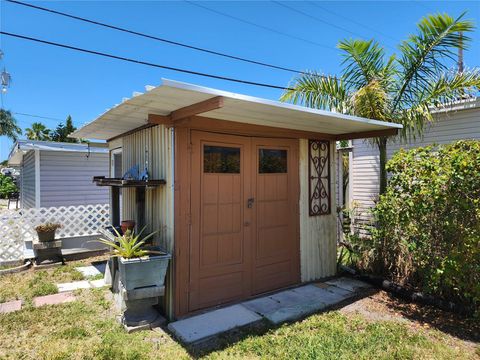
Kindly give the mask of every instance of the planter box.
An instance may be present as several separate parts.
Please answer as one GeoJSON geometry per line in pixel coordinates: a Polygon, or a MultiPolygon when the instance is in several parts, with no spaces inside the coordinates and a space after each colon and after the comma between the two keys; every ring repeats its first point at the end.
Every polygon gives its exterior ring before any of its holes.
{"type": "Polygon", "coordinates": [[[38,240],[40,242],[48,242],[53,241],[55,240],[55,236],[56,230],[51,230],[53,231],[43,232],[38,232],[37,230],[38,240]]]}
{"type": "Polygon", "coordinates": [[[171,255],[170,254],[160,255],[148,256],[140,258],[130,259],[118,258],[119,278],[123,286],[127,291],[139,288],[153,286],[164,286],[165,277],[171,255]]]}

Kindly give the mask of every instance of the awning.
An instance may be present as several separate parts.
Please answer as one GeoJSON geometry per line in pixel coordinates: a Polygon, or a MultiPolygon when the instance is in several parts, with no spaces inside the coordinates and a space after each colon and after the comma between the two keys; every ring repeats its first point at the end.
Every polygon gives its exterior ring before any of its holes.
{"type": "Polygon", "coordinates": [[[198,104],[211,102],[217,98],[221,99],[221,106],[204,107],[199,116],[228,121],[303,131],[336,135],[340,138],[353,138],[378,136],[382,134],[393,134],[403,126],[397,124],[308,108],[301,106],[244,95],[194,85],[170,80],[162,79],[162,85],[155,87],[146,87],[146,93],[134,93],[132,98],[125,99],[119,104],[110,109],[93,121],[85,125],[70,136],[81,138],[108,140],[135,129],[149,124],[149,115],[153,114],[168,116],[177,111],[193,107],[198,104]]]}

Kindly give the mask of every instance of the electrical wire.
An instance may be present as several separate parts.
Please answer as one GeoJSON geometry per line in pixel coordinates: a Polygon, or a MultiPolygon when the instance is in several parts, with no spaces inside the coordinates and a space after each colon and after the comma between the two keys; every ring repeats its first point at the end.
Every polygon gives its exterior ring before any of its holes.
{"type": "Polygon", "coordinates": [[[64,119],[55,118],[43,116],[31,114],[18,112],[13,112],[13,114],[25,116],[38,118],[47,120],[58,121],[64,121],[64,119]]]}
{"type": "MultiPolygon", "coordinates": [[[[296,74],[307,75],[311,75],[323,78],[328,78],[328,76],[319,74],[314,74],[304,71],[288,67],[268,63],[261,61],[254,60],[238,56],[212,50],[191,45],[148,34],[109,24],[85,18],[51,9],[15,0],[4,0],[6,1],[15,4],[58,15],[107,28],[134,35],[186,48],[219,56],[249,63],[275,69],[285,71],[296,74]]],[[[355,85],[360,85],[357,83],[345,81],[343,82],[355,85]]],[[[206,9],[206,7],[193,3],[192,5],[197,5],[206,9]]],[[[216,11],[211,9],[207,8],[209,10],[216,11]]]]}
{"type": "Polygon", "coordinates": [[[336,51],[336,49],[324,44],[322,44],[300,37],[280,31],[263,25],[228,14],[201,4],[197,2],[187,0],[183,0],[192,5],[203,9],[208,11],[243,23],[268,31],[287,37],[313,45],[327,49],[331,51],[336,51]]]}
{"type": "Polygon", "coordinates": [[[340,18],[342,18],[368,30],[376,33],[390,39],[396,41],[394,42],[398,42],[399,40],[392,37],[391,36],[377,30],[376,29],[366,25],[355,20],[338,13],[318,4],[317,2],[313,1],[308,1],[306,2],[321,9],[340,18]]]}
{"type": "Polygon", "coordinates": [[[6,0],[7,2],[28,7],[77,20],[104,27],[115,30],[134,35],[182,47],[206,53],[254,64],[295,73],[302,73],[302,71],[283,66],[275,65],[260,61],[249,59],[242,57],[195,46],[148,34],[117,26],[81,17],[63,12],[15,0],[6,0]]]}
{"type": "Polygon", "coordinates": [[[140,60],[125,57],[106,53],[82,48],[64,44],[49,41],[4,31],[0,31],[0,33],[7,36],[58,47],[100,56],[143,65],[184,73],[227,81],[269,88],[284,90],[293,90],[293,89],[278,85],[274,85],[258,82],[211,74],[185,69],[168,66],[140,60]]]}

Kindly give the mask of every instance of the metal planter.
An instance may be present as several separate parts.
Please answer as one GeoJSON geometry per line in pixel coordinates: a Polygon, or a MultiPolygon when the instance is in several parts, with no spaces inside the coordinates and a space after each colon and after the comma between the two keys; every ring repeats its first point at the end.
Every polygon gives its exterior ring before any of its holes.
{"type": "Polygon", "coordinates": [[[169,254],[165,254],[161,255],[148,256],[140,258],[129,259],[119,258],[118,264],[119,268],[119,279],[126,291],[140,288],[154,286],[164,287],[165,277],[171,255],[169,254]]]}

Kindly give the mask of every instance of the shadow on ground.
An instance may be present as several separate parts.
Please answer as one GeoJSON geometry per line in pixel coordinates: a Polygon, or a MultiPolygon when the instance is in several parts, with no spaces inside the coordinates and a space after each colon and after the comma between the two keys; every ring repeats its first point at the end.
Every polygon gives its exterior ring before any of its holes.
{"type": "MultiPolygon", "coordinates": [[[[218,336],[205,340],[201,342],[188,345],[184,344],[178,340],[177,341],[193,358],[197,359],[216,351],[221,351],[249,337],[256,336],[261,336],[286,324],[274,325],[265,319],[260,321],[242,328],[238,328],[218,336]]],[[[317,313],[318,314],[336,310],[362,299],[373,295],[379,291],[375,289],[368,289],[359,293],[354,297],[345,300],[317,313]]],[[[310,314],[291,322],[286,322],[291,324],[294,323],[299,322],[315,314],[310,314]]],[[[173,336],[166,328],[165,330],[172,336],[173,336]]]]}
{"type": "Polygon", "coordinates": [[[458,338],[467,341],[480,343],[480,320],[444,311],[431,306],[412,303],[394,296],[388,293],[382,292],[385,295],[377,300],[394,312],[398,313],[403,317],[411,321],[421,324],[426,324],[431,327],[458,338]]]}

